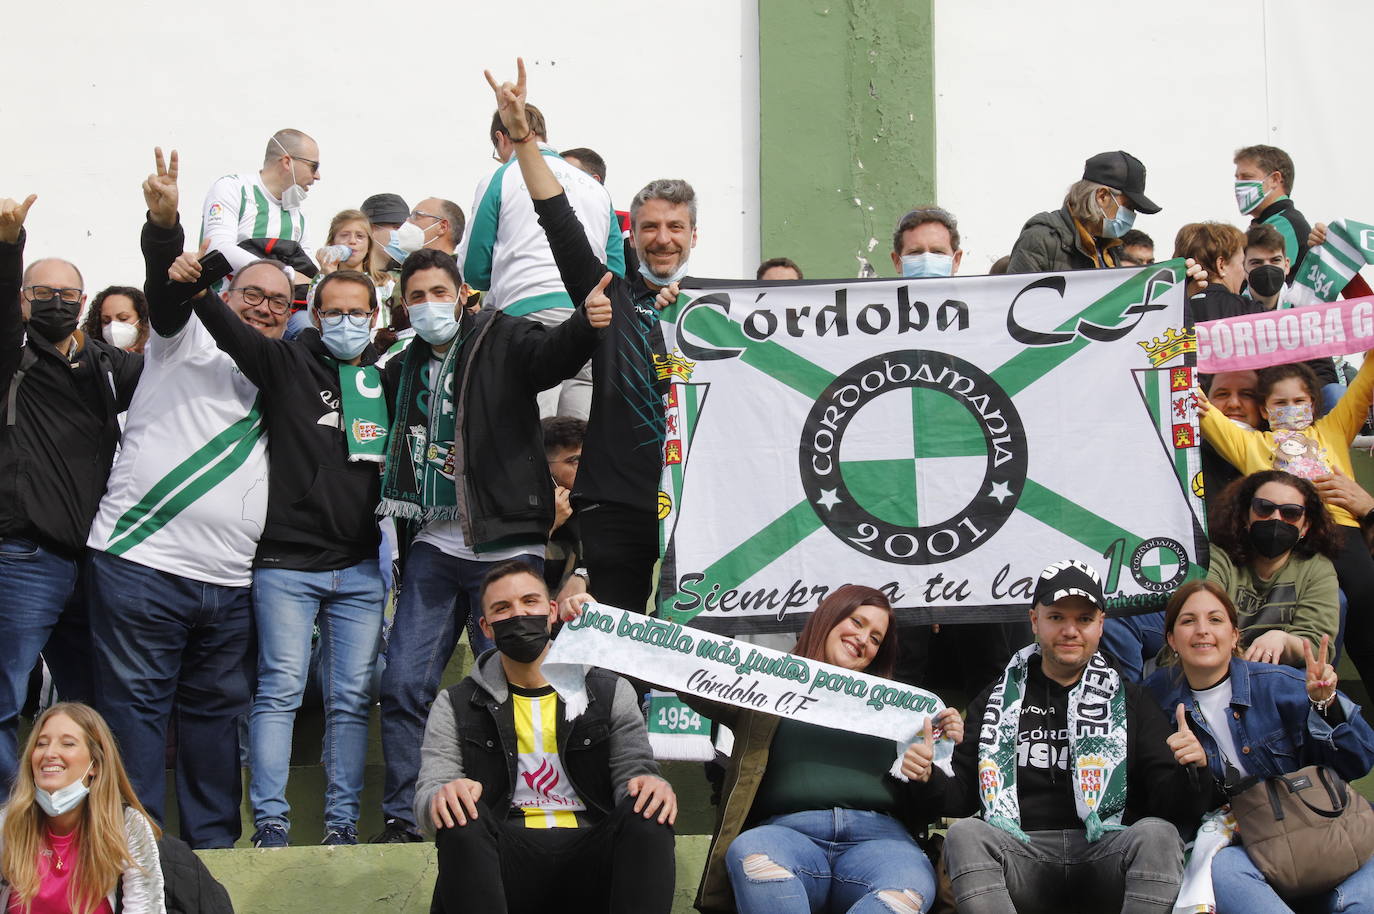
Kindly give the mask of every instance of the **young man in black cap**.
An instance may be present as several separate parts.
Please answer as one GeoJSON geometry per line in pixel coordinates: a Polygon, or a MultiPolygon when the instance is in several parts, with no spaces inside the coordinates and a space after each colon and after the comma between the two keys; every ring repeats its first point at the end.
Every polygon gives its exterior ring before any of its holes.
{"type": "Polygon", "coordinates": [[[1176,897],[1183,869],[1183,849],[1176,826],[1193,828],[1207,807],[1210,775],[1179,766],[1168,744],[1169,726],[1153,700],[1136,685],[1122,679],[1097,649],[1103,626],[1105,600],[1097,571],[1079,561],[1065,560],[1048,565],[1037,582],[1030,617],[1036,640],[1013,656],[1002,675],[969,706],[967,720],[982,722],[979,740],[965,740],[955,749],[953,779],[934,772],[931,784],[945,787],[947,815],[981,814],[953,823],[945,844],[946,863],[960,912],[975,914],[1021,910],[1119,910],[1123,912],[1169,912],[1176,897]]]}
{"type": "Polygon", "coordinates": [[[1013,248],[1008,273],[1054,272],[1121,266],[1118,256],[1122,244],[1121,237],[1132,228],[1136,213],[1155,214],[1162,209],[1145,195],[1146,169],[1138,158],[1120,150],[1096,154],[1086,161],[1082,179],[1070,187],[1061,210],[1041,213],[1027,221],[1013,248]]]}

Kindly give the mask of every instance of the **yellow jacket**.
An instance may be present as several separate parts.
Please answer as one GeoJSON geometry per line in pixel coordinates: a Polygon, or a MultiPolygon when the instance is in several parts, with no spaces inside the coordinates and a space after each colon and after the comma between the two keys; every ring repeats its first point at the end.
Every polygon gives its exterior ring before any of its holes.
{"type": "MultiPolygon", "coordinates": [[[[1346,392],[1328,414],[1318,419],[1305,432],[1325,449],[1333,465],[1352,479],[1354,474],[1349,452],[1350,444],[1365,421],[1374,393],[1374,349],[1366,353],[1363,364],[1346,392]]],[[[1274,468],[1275,445],[1272,432],[1244,428],[1228,418],[1215,407],[1201,415],[1200,425],[1203,436],[1222,456],[1246,475],[1274,468]]],[[[1343,508],[1329,504],[1327,508],[1334,521],[1345,526],[1358,527],[1360,522],[1343,508]]]]}

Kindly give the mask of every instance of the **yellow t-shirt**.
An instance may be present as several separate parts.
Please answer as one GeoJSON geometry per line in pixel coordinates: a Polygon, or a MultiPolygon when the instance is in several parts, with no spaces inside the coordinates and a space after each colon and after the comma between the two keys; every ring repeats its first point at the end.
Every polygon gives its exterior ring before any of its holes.
{"type": "Polygon", "coordinates": [[[551,685],[537,690],[510,686],[518,753],[516,777],[511,800],[513,815],[522,816],[526,828],[578,827],[580,823],[578,813],[586,810],[569,779],[560,759],[556,735],[560,700],[551,685]]]}

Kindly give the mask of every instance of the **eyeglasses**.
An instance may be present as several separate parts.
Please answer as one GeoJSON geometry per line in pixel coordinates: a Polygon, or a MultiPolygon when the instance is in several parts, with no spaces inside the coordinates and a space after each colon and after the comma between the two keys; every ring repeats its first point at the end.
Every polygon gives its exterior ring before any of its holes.
{"type": "Polygon", "coordinates": [[[498,146],[493,142],[491,157],[496,162],[504,163],[505,160],[501,157],[498,146]]]}
{"type": "Polygon", "coordinates": [[[322,324],[333,326],[338,324],[340,320],[347,319],[352,326],[359,327],[367,326],[375,313],[375,309],[362,312],[347,312],[334,309],[321,311],[317,310],[317,314],[322,324]]]}
{"type": "Polygon", "coordinates": [[[434,220],[437,222],[442,221],[444,217],[424,212],[417,209],[417,210],[412,211],[410,215],[412,219],[426,218],[434,220]]]}
{"type": "Polygon", "coordinates": [[[273,313],[279,315],[286,314],[290,308],[292,302],[291,298],[281,295],[269,295],[263,290],[253,285],[227,290],[231,293],[238,293],[245,304],[251,306],[257,306],[267,302],[269,310],[273,313]]]}
{"type": "Polygon", "coordinates": [[[318,160],[313,160],[300,156],[290,156],[294,159],[302,162],[310,166],[313,174],[319,175],[318,174],[320,163],[318,160]]]}
{"type": "Polygon", "coordinates": [[[1268,519],[1277,510],[1282,520],[1293,524],[1305,515],[1305,506],[1296,504],[1278,504],[1267,499],[1255,496],[1251,502],[1251,511],[1261,519],[1268,519]]]}
{"type": "Polygon", "coordinates": [[[68,304],[78,304],[81,300],[84,291],[79,288],[58,288],[40,285],[32,285],[24,289],[24,293],[27,300],[32,303],[47,303],[52,301],[55,297],[68,304]]]}

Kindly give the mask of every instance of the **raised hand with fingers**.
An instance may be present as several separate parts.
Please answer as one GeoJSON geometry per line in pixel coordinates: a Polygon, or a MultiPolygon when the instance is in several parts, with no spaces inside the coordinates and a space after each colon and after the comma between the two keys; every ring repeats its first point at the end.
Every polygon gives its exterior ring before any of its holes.
{"type": "Polygon", "coordinates": [[[939,731],[940,738],[946,738],[957,744],[962,742],[964,735],[964,721],[958,710],[952,707],[948,707],[935,716],[934,725],[939,731]]]}
{"type": "Polygon", "coordinates": [[[605,290],[613,278],[613,274],[607,271],[585,299],[584,306],[587,317],[592,327],[599,329],[610,326],[612,318],[612,306],[609,297],[605,294],[605,290]]]}
{"type": "Polygon", "coordinates": [[[9,198],[0,198],[0,241],[11,244],[17,242],[20,235],[29,210],[38,197],[34,194],[30,194],[22,203],[9,198]]]}
{"type": "Polygon", "coordinates": [[[1206,765],[1206,754],[1200,742],[1192,731],[1187,721],[1187,713],[1184,705],[1180,703],[1176,707],[1176,732],[1168,737],[1167,744],[1174,753],[1176,761],[1179,765],[1206,765]]]}
{"type": "Polygon", "coordinates": [[[526,115],[525,104],[527,93],[527,78],[523,59],[517,57],[517,79],[515,83],[506,82],[498,83],[489,70],[484,70],[484,74],[495,95],[499,115],[512,141],[521,142],[528,138],[531,133],[526,115]]]}
{"type": "Polygon", "coordinates": [[[902,758],[901,771],[908,779],[920,782],[927,782],[930,777],[935,748],[934,726],[931,717],[927,717],[923,728],[922,739],[909,746],[902,758]]]}
{"type": "Polygon", "coordinates": [[[164,228],[172,228],[177,223],[179,196],[177,181],[179,166],[179,158],[176,150],[171,150],[170,161],[165,161],[161,147],[155,147],[155,170],[143,183],[143,192],[150,219],[155,225],[164,228]]]}
{"type": "Polygon", "coordinates": [[[1205,268],[1189,257],[1185,262],[1187,283],[1186,294],[1190,297],[1204,290],[1208,284],[1208,274],[1205,268]]]}
{"type": "Polygon", "coordinates": [[[206,238],[202,243],[198,252],[183,252],[173,263],[168,271],[168,278],[174,282],[187,283],[194,283],[199,280],[202,270],[200,261],[208,251],[210,246],[210,239],[206,238]]]}
{"type": "Polygon", "coordinates": [[[1338,679],[1335,669],[1328,661],[1329,635],[1323,634],[1318,653],[1314,658],[1310,642],[1303,638],[1303,648],[1306,665],[1306,686],[1309,699],[1323,709],[1335,695],[1338,679]]]}

